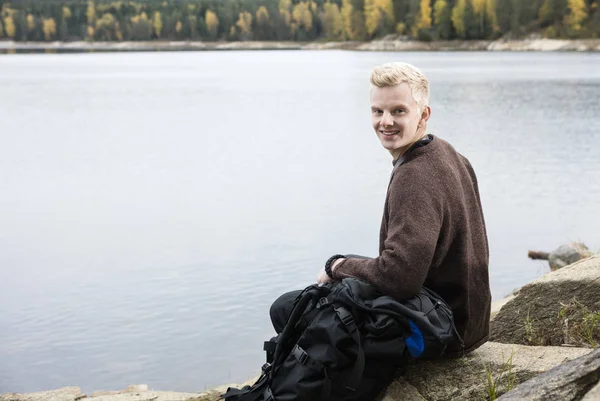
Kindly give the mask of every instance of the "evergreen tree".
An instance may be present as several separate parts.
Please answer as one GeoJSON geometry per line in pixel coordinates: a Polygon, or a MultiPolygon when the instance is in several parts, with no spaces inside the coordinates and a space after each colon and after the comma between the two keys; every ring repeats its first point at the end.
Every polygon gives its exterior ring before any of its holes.
{"type": "Polygon", "coordinates": [[[435,34],[436,39],[447,40],[451,38],[452,30],[451,12],[450,7],[446,1],[447,0],[435,0],[433,12],[434,16],[435,34]]]}

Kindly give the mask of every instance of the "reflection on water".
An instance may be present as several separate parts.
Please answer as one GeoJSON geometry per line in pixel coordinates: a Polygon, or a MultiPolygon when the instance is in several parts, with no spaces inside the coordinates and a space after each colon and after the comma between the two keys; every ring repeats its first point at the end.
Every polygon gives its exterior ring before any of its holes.
{"type": "Polygon", "coordinates": [[[121,388],[132,383],[148,383],[152,388],[192,391],[219,384],[243,380],[255,374],[263,359],[262,342],[272,334],[267,309],[279,293],[311,284],[324,260],[333,253],[376,254],[382,205],[392,163],[371,132],[368,102],[368,72],[376,64],[398,58],[420,65],[432,83],[432,132],[446,139],[471,160],[478,175],[490,240],[492,293],[496,299],[549,270],[543,263],[526,260],[528,249],[550,250],[569,240],[582,240],[595,250],[600,249],[597,235],[600,161],[596,154],[600,141],[600,55],[591,54],[282,52],[234,52],[20,55],[0,58],[0,392],[38,390],[78,384],[85,391],[121,388]]]}

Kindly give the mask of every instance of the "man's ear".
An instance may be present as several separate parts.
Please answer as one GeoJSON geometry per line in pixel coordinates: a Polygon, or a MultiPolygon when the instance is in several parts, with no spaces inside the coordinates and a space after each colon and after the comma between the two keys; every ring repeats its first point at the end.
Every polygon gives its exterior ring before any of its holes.
{"type": "Polygon", "coordinates": [[[421,117],[421,118],[418,125],[420,126],[428,121],[431,115],[431,109],[429,106],[425,106],[422,112],[421,117]]]}
{"type": "Polygon", "coordinates": [[[425,106],[425,107],[422,113],[421,118],[423,120],[426,122],[427,122],[431,115],[431,109],[429,106],[425,106]]]}

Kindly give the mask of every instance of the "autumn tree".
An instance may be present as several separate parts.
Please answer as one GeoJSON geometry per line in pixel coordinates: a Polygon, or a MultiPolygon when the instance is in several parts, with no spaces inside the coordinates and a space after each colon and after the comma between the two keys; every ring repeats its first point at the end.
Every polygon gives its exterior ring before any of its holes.
{"type": "Polygon", "coordinates": [[[27,24],[27,30],[28,38],[33,38],[33,34],[36,28],[36,22],[35,18],[32,14],[28,13],[26,18],[27,24]]]}
{"type": "Polygon", "coordinates": [[[568,0],[568,4],[569,14],[565,18],[565,24],[567,25],[568,31],[570,36],[575,37],[579,34],[582,29],[582,24],[584,20],[588,17],[586,4],[584,0],[568,0]]]}
{"type": "Polygon", "coordinates": [[[269,39],[270,30],[270,26],[271,22],[269,13],[265,6],[261,5],[256,12],[256,17],[255,32],[258,39],[264,40],[269,39]]]}
{"type": "Polygon", "coordinates": [[[339,8],[337,4],[329,2],[323,3],[323,10],[321,18],[323,29],[324,36],[329,40],[338,40],[342,38],[344,30],[341,13],[339,8]]]}
{"type": "Polygon", "coordinates": [[[236,23],[236,26],[239,31],[240,35],[240,39],[247,40],[251,38],[252,30],[252,15],[248,11],[244,11],[239,13],[239,17],[236,23]]]}
{"type": "Polygon", "coordinates": [[[313,26],[313,17],[310,9],[311,5],[307,1],[303,1],[293,6],[292,12],[293,30],[295,32],[299,40],[306,40],[313,26]]]}
{"type": "Polygon", "coordinates": [[[42,23],[42,27],[45,41],[49,41],[52,40],[56,34],[56,23],[53,18],[46,18],[48,19],[43,19],[42,23]]]}
{"type": "Polygon", "coordinates": [[[155,11],[154,14],[152,23],[152,27],[155,37],[160,38],[162,33],[163,25],[162,19],[160,11],[155,11]]]}
{"type": "Polygon", "coordinates": [[[213,11],[209,10],[207,10],[205,14],[205,22],[210,39],[214,40],[217,38],[219,26],[219,20],[217,16],[213,11]]]}
{"type": "Polygon", "coordinates": [[[152,33],[152,26],[145,11],[141,13],[131,18],[130,20],[132,28],[131,29],[131,39],[133,40],[146,41],[151,39],[152,33]]]}
{"type": "Polygon", "coordinates": [[[365,18],[365,25],[367,33],[371,37],[378,33],[383,34],[394,30],[394,10],[392,0],[365,0],[365,6],[364,10],[365,18]]]}
{"type": "Polygon", "coordinates": [[[9,15],[4,18],[4,29],[6,37],[13,39],[15,38],[16,30],[16,29],[12,15],[9,15]]]}
{"type": "MultiPolygon", "coordinates": [[[[115,32],[116,18],[110,13],[104,13],[101,18],[97,19],[95,25],[95,30],[94,37],[101,40],[106,41],[111,41],[117,39],[115,32]]],[[[135,22],[138,23],[137,17],[135,22]]]]}
{"type": "Polygon", "coordinates": [[[451,18],[452,24],[459,38],[464,39],[466,38],[465,15],[466,4],[467,0],[458,0],[452,10],[451,14],[451,18]]]}
{"type": "Polygon", "coordinates": [[[412,33],[413,37],[423,38],[422,34],[423,35],[431,29],[432,25],[432,12],[430,0],[420,0],[420,9],[417,17],[412,27],[412,33]]]}
{"type": "Polygon", "coordinates": [[[95,25],[96,17],[96,12],[95,5],[93,1],[88,1],[87,5],[86,14],[87,23],[90,27],[95,25]]]}

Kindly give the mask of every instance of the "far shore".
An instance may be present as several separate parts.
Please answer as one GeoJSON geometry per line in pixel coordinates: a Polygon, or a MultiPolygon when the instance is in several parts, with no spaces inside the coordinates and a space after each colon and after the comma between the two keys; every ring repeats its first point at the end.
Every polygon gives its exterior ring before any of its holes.
{"type": "Polygon", "coordinates": [[[600,39],[564,40],[540,38],[517,40],[475,41],[440,41],[424,42],[401,39],[394,36],[368,42],[339,41],[333,42],[250,41],[222,42],[187,41],[142,41],[108,42],[75,41],[71,42],[30,42],[0,41],[0,52],[4,53],[23,52],[68,52],[119,51],[184,51],[217,50],[340,50],[363,51],[533,51],[600,52],[600,39]]]}

